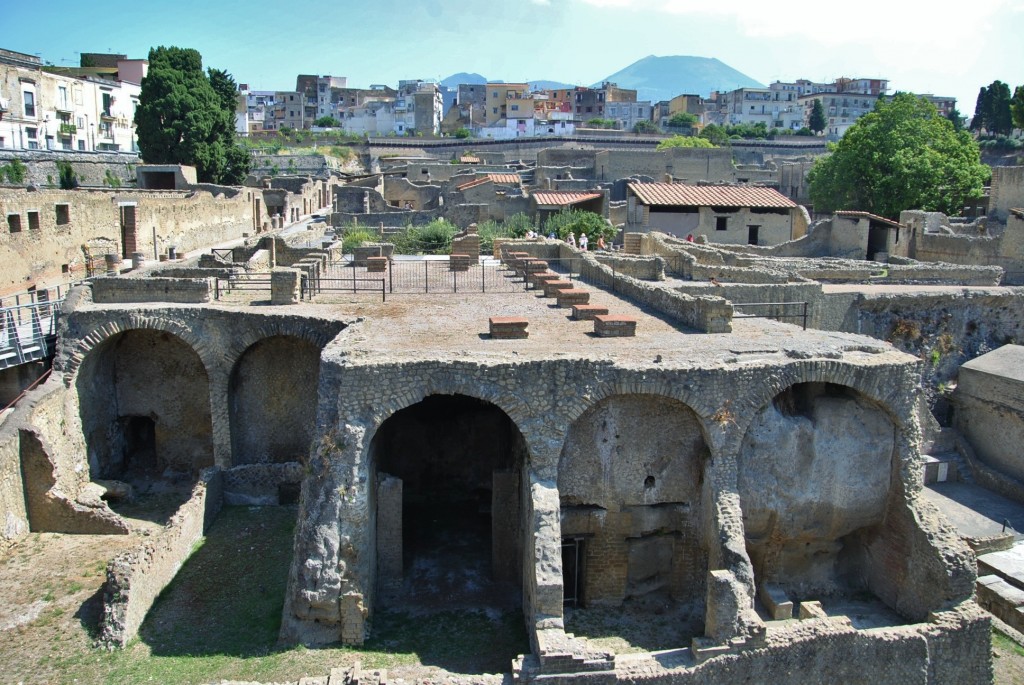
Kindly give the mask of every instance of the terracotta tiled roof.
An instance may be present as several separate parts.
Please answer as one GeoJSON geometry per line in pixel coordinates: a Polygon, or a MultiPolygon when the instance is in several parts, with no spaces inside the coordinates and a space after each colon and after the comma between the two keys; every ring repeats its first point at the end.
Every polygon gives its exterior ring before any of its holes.
{"type": "Polygon", "coordinates": [[[515,173],[489,173],[487,176],[492,182],[507,185],[516,185],[520,184],[521,180],[520,176],[515,173]]]}
{"type": "Polygon", "coordinates": [[[866,218],[872,221],[880,222],[893,227],[903,227],[900,223],[890,220],[890,219],[862,211],[843,210],[834,212],[834,215],[839,216],[857,218],[866,218]]]}
{"type": "Polygon", "coordinates": [[[475,156],[469,155],[464,155],[459,158],[460,163],[467,164],[480,164],[480,158],[475,156]]]}
{"type": "Polygon", "coordinates": [[[539,191],[532,194],[538,206],[564,206],[576,204],[602,197],[601,193],[568,191],[539,191]]]}
{"type": "Polygon", "coordinates": [[[772,188],[754,186],[732,185],[698,185],[659,183],[643,183],[635,182],[628,185],[643,204],[649,205],[672,206],[748,207],[769,208],[796,208],[796,203],[772,188]]]}
{"type": "Polygon", "coordinates": [[[490,182],[492,181],[487,175],[482,177],[478,177],[460,184],[456,186],[456,190],[461,191],[468,189],[490,182]]]}

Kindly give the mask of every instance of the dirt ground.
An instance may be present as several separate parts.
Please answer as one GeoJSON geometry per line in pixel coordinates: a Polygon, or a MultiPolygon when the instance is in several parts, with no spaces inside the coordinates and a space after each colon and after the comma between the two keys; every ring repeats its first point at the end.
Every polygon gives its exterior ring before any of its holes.
{"type": "MultiPolygon", "coordinates": [[[[448,612],[412,616],[398,611],[382,611],[375,621],[375,638],[359,650],[341,647],[315,650],[278,647],[276,637],[291,545],[295,507],[231,507],[223,512],[205,541],[154,606],[137,639],[125,649],[111,652],[94,647],[106,561],[153,531],[155,523],[138,520],[131,536],[99,536],[34,533],[0,557],[0,683],[124,683],[147,682],[206,683],[223,679],[268,682],[294,682],[304,676],[318,676],[361,659],[365,668],[387,668],[392,677],[411,682],[454,682],[450,673],[466,673],[473,682],[501,683],[506,677],[484,675],[508,669],[513,656],[527,646],[520,613],[448,612]],[[238,578],[236,583],[222,583],[223,578],[238,578]]],[[[662,642],[666,635],[630,635],[611,625],[619,621],[578,611],[569,614],[569,626],[624,652],[647,648],[646,641],[662,642]]],[[[1024,685],[1024,648],[1000,634],[993,633],[994,683],[1024,685]]]]}

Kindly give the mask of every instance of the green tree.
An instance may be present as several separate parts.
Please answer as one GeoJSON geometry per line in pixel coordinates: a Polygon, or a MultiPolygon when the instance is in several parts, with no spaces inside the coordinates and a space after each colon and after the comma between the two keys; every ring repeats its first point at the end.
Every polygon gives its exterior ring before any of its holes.
{"type": "Polygon", "coordinates": [[[716,124],[708,124],[701,132],[699,137],[708,141],[714,146],[718,146],[729,145],[729,135],[724,127],[716,124]]]}
{"type": "Polygon", "coordinates": [[[811,113],[809,119],[809,127],[814,133],[819,134],[823,132],[827,126],[827,121],[822,103],[820,99],[815,99],[813,104],[811,113]]]}
{"type": "Polygon", "coordinates": [[[235,143],[234,125],[237,91],[234,81],[226,72],[211,69],[209,76],[203,72],[201,55],[197,50],[162,46],[149,50],[149,73],[143,80],[135,119],[141,156],[147,163],[195,165],[199,181],[218,183],[241,183],[251,164],[248,152],[235,143]]]}
{"type": "Polygon", "coordinates": [[[1024,85],[1016,87],[1010,106],[1011,108],[1011,114],[1014,126],[1019,129],[1024,129],[1024,85]]]}
{"type": "Polygon", "coordinates": [[[452,133],[453,137],[461,139],[471,138],[472,132],[467,128],[463,126],[458,128],[452,133]]]}
{"type": "Polygon", "coordinates": [[[980,161],[979,148],[968,132],[954,132],[951,122],[939,115],[933,104],[912,94],[900,93],[877,105],[874,111],[857,120],[838,143],[831,147],[831,154],[816,161],[808,176],[810,196],[817,211],[863,210],[894,219],[905,209],[922,209],[955,215],[968,199],[979,198],[990,171],[980,161]]]}
{"type": "Polygon", "coordinates": [[[697,123],[697,118],[695,115],[685,112],[677,112],[670,117],[667,123],[668,126],[681,128],[690,127],[697,123]]]}
{"type": "Polygon", "coordinates": [[[326,115],[316,119],[312,124],[317,127],[330,128],[338,126],[339,122],[333,117],[328,115],[326,115]]]}
{"type": "Polygon", "coordinates": [[[1011,96],[1009,86],[1001,81],[997,80],[987,87],[981,87],[976,104],[975,113],[971,123],[971,130],[978,131],[984,128],[989,134],[1004,135],[1009,135],[1013,127],[1013,121],[1011,111],[1011,96]]]}
{"type": "Polygon", "coordinates": [[[955,107],[946,114],[946,118],[951,122],[955,131],[960,131],[964,129],[964,118],[959,111],[955,107]]]}
{"type": "Polygon", "coordinates": [[[652,122],[644,120],[636,122],[633,128],[633,132],[639,134],[645,134],[658,133],[659,131],[658,127],[652,122]]]}
{"type": "Polygon", "coordinates": [[[616,124],[615,120],[602,118],[592,118],[586,122],[588,126],[593,128],[610,129],[614,129],[616,124]]]}
{"type": "Polygon", "coordinates": [[[656,150],[661,150],[673,148],[712,148],[717,147],[707,139],[702,137],[675,135],[671,137],[663,140],[657,146],[656,150]]]}

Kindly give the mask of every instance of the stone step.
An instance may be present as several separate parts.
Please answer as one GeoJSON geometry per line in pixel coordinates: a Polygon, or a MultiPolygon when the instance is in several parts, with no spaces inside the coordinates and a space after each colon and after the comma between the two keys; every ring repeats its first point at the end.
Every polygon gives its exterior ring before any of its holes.
{"type": "Polygon", "coordinates": [[[977,595],[977,601],[980,606],[1008,624],[1018,630],[1024,630],[1024,590],[1014,585],[997,575],[979,575],[976,583],[977,595]]]}
{"type": "Polygon", "coordinates": [[[1014,587],[1024,592],[1024,551],[1024,547],[1019,545],[1007,550],[982,554],[977,557],[978,576],[994,576],[999,578],[1014,587]]]}

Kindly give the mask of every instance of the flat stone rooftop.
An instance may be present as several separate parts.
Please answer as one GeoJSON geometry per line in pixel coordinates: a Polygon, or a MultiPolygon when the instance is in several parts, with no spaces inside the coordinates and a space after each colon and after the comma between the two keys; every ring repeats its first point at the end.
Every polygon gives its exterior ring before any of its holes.
{"type": "Polygon", "coordinates": [[[985,538],[1001,534],[1004,522],[1008,522],[1007,532],[1015,533],[1018,539],[1024,536],[1024,506],[974,484],[953,481],[929,484],[922,492],[924,498],[934,504],[957,530],[961,536],[973,538],[985,538]]]}

